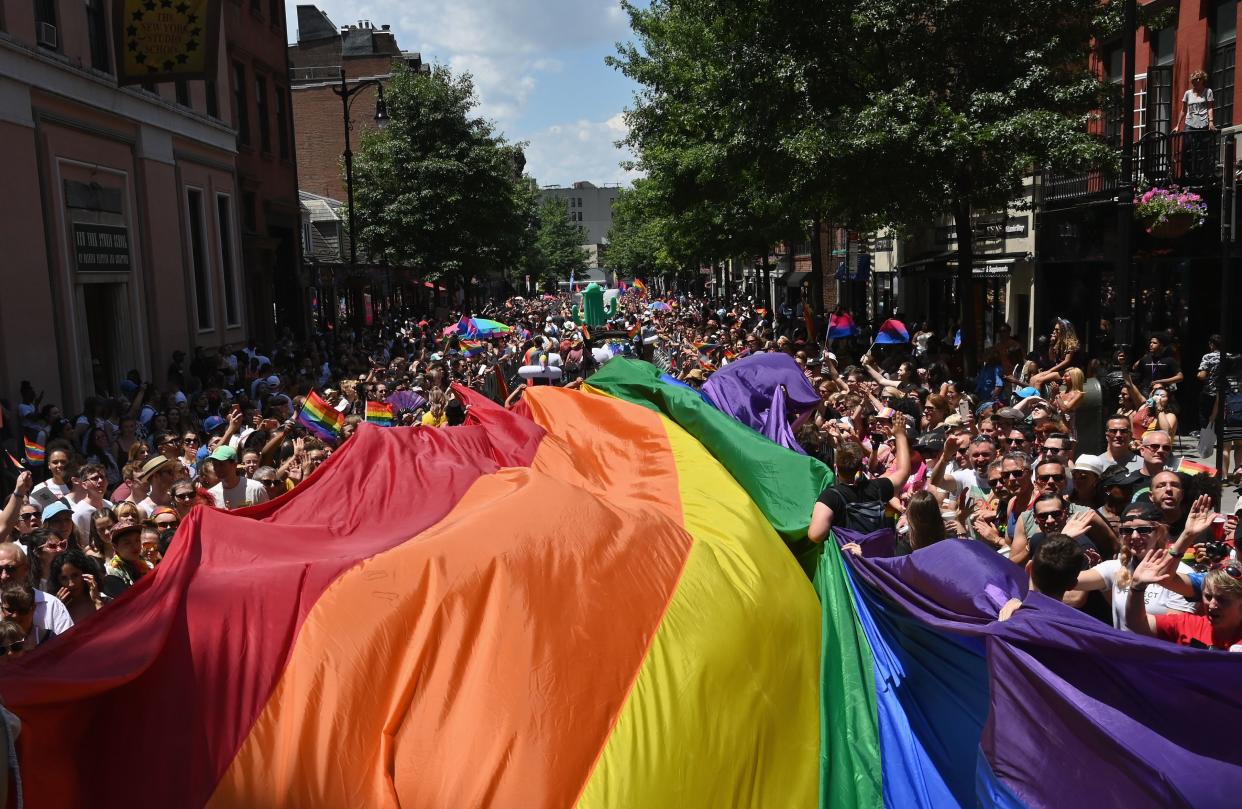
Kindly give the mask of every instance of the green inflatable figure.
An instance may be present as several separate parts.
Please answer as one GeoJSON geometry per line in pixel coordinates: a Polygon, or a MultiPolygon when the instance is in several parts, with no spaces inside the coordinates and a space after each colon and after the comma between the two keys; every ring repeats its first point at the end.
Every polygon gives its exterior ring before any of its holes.
{"type": "Polygon", "coordinates": [[[608,320],[617,316],[617,297],[612,297],[606,311],[603,305],[603,290],[597,283],[591,282],[582,293],[583,305],[585,313],[580,312],[579,308],[575,305],[571,310],[574,322],[581,326],[585,322],[588,327],[595,328],[605,325],[608,320]]]}

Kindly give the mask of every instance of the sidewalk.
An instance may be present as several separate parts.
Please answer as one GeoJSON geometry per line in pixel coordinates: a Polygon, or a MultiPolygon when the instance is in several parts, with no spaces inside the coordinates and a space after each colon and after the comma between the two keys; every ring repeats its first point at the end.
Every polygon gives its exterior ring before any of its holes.
{"type": "MultiPolygon", "coordinates": [[[[1175,443],[1175,454],[1178,458],[1185,457],[1199,462],[1214,468],[1216,463],[1215,450],[1209,455],[1203,456],[1198,455],[1197,438],[1192,434],[1179,435],[1175,443]]],[[[1233,486],[1227,483],[1223,488],[1222,497],[1222,513],[1231,514],[1237,507],[1239,497],[1233,486]]],[[[1226,458],[1226,467],[1229,463],[1228,457],[1226,458]]]]}

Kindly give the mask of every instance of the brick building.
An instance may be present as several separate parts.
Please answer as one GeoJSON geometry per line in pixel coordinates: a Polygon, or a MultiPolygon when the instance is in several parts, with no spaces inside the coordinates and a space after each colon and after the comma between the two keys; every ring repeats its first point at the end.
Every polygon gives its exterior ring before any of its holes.
{"type": "MultiPolygon", "coordinates": [[[[334,90],[364,81],[388,81],[396,65],[405,64],[416,70],[428,70],[417,53],[402,52],[387,24],[376,29],[368,20],[339,28],[314,5],[298,5],[297,42],[288,46],[293,116],[300,190],[337,206],[348,200],[342,160],[346,145],[341,97],[334,90]]],[[[387,265],[373,264],[361,253],[356,270],[345,261],[303,261],[316,316],[323,323],[341,318],[363,323],[386,306],[397,305],[408,279],[404,273],[395,275],[387,265]]],[[[363,133],[377,126],[374,120],[378,90],[367,86],[350,100],[351,144],[356,153],[363,133]]],[[[349,236],[344,234],[342,245],[347,247],[349,236]]]]}
{"type": "MultiPolygon", "coordinates": [[[[1036,256],[1034,330],[1045,333],[1053,316],[1069,317],[1094,353],[1111,345],[1114,336],[1103,328],[1112,317],[1118,296],[1127,293],[1134,302],[1133,333],[1136,345],[1145,345],[1148,333],[1170,328],[1181,334],[1183,365],[1203,354],[1207,336],[1221,327],[1221,179],[1233,173],[1219,164],[1222,129],[1238,122],[1236,60],[1239,7],[1237,0],[1173,0],[1145,4],[1136,37],[1135,105],[1128,115],[1118,105],[1100,111],[1093,129],[1110,144],[1120,148],[1123,125],[1134,127],[1133,180],[1138,195],[1147,187],[1179,186],[1201,193],[1208,207],[1207,223],[1177,238],[1158,237],[1131,221],[1132,266],[1130,289],[1120,290],[1114,277],[1119,257],[1119,221],[1116,174],[1102,171],[1065,175],[1043,172],[1037,185],[1035,227],[1036,256]],[[1216,130],[1201,134],[1178,131],[1191,73],[1204,69],[1213,94],[1216,130]]],[[[1101,78],[1120,87],[1123,81],[1123,44],[1119,36],[1096,44],[1093,65],[1101,78]]],[[[1199,385],[1190,372],[1181,394],[1183,403],[1193,401],[1199,385]]],[[[1238,260],[1230,258],[1235,274],[1238,260]]]]}
{"type": "Polygon", "coordinates": [[[300,216],[284,5],[283,0],[229,0],[223,3],[229,97],[237,132],[237,174],[241,195],[242,244],[247,296],[247,320],[251,338],[268,345],[286,328],[296,335],[306,334],[309,306],[304,279],[300,278],[300,216]]]}
{"type": "MultiPolygon", "coordinates": [[[[369,79],[388,80],[395,64],[404,63],[418,70],[423,68],[420,54],[401,51],[388,24],[375,29],[368,20],[337,28],[323,11],[312,5],[298,5],[297,42],[288,46],[300,189],[317,195],[342,200],[347,198],[343,174],[344,131],[341,100],[333,91],[341,86],[342,76],[348,84],[369,79]]],[[[374,117],[376,96],[375,89],[365,89],[351,101],[352,141],[355,151],[362,133],[375,127],[374,117]]]]}
{"type": "Polygon", "coordinates": [[[240,202],[235,171],[236,146],[231,107],[219,92],[228,86],[224,38],[219,38],[218,69],[210,79],[118,87],[111,16],[102,2],[0,0],[0,153],[4,154],[3,192],[0,196],[0,240],[5,252],[0,268],[0,334],[0,391],[12,397],[23,378],[71,413],[95,392],[115,393],[128,369],[162,384],[167,360],[174,350],[234,345],[246,339],[246,295],[240,272],[240,202]]]}

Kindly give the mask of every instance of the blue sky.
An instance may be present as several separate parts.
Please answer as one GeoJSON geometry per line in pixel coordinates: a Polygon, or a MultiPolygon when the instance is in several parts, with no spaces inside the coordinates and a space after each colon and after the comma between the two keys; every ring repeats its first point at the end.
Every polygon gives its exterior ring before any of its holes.
{"type": "MultiPolygon", "coordinates": [[[[366,19],[376,26],[391,24],[401,48],[421,52],[424,61],[440,63],[474,75],[482,110],[511,141],[527,141],[527,170],[542,186],[588,180],[597,183],[627,183],[634,177],[618,165],[629,155],[613,145],[626,134],[621,112],[630,105],[635,85],[603,61],[615,51],[615,42],[629,40],[628,21],[617,0],[371,0],[355,4],[344,0],[321,0],[316,3],[338,26],[366,19]]],[[[296,37],[296,1],[287,6],[289,37],[296,37]]]]}

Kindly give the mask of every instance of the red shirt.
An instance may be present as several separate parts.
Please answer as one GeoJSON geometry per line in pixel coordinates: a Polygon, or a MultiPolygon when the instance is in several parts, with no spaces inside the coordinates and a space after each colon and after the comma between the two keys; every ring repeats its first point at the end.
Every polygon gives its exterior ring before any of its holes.
{"type": "Polygon", "coordinates": [[[1242,629],[1229,634],[1215,632],[1207,616],[1187,613],[1171,612],[1167,614],[1153,616],[1156,623],[1156,636],[1162,639],[1174,642],[1180,645],[1190,646],[1193,639],[1207,646],[1218,649],[1227,649],[1236,644],[1242,642],[1242,629]]]}

